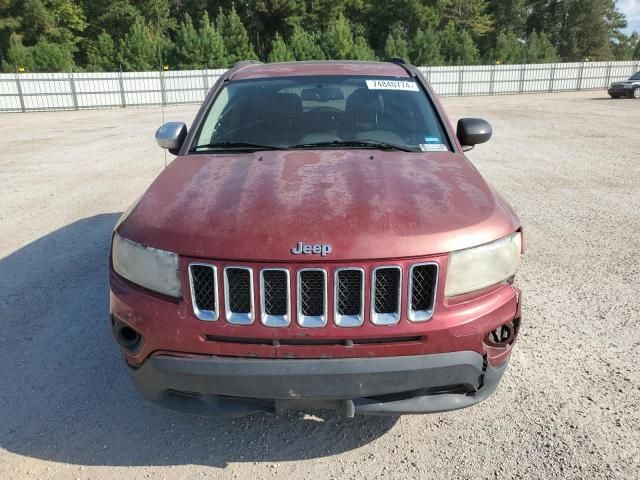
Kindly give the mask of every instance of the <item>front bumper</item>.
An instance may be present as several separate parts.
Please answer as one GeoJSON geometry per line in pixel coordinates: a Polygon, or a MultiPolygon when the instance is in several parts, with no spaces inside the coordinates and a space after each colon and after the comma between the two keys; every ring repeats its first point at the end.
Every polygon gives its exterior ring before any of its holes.
{"type": "Polygon", "coordinates": [[[349,417],[356,413],[369,414],[411,414],[439,412],[464,408],[483,401],[493,393],[507,367],[507,362],[495,367],[488,364],[483,356],[474,351],[456,352],[402,357],[295,360],[276,360],[221,357],[156,355],[149,358],[140,366],[130,368],[135,385],[145,398],[168,408],[191,414],[225,417],[241,416],[259,412],[278,412],[282,410],[315,407],[341,410],[349,417]]]}
{"type": "Polygon", "coordinates": [[[610,87],[608,90],[609,95],[614,96],[632,96],[633,94],[634,87],[629,86],[629,87],[625,86],[623,87],[610,87]]]}

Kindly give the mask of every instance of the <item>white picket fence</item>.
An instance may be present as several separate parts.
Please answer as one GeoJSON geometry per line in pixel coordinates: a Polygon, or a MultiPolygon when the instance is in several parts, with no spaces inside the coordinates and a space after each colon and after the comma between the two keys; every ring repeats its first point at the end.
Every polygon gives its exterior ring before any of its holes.
{"type": "MultiPolygon", "coordinates": [[[[94,109],[152,105],[200,104],[217,79],[225,70],[216,70],[116,73],[44,73],[0,74],[0,112],[19,112],[94,109]]],[[[444,96],[495,95],[594,90],[603,90],[613,81],[624,80],[640,70],[640,61],[625,62],[603,62],[509,65],[419,67],[422,72],[438,94],[444,96]]]]}

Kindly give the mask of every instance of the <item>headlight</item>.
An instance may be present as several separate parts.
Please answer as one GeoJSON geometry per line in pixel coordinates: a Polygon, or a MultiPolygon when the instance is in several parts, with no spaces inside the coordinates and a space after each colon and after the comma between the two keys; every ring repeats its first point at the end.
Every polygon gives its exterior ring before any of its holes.
{"type": "Polygon", "coordinates": [[[174,297],[181,297],[181,285],[178,273],[178,255],[174,253],[144,246],[123,238],[116,233],[113,239],[112,256],[113,268],[119,275],[136,284],[159,293],[174,297]]]}
{"type": "Polygon", "coordinates": [[[450,297],[471,292],[503,282],[514,275],[519,265],[521,254],[521,235],[519,232],[492,243],[464,250],[453,252],[449,255],[445,289],[445,296],[450,297]]]}

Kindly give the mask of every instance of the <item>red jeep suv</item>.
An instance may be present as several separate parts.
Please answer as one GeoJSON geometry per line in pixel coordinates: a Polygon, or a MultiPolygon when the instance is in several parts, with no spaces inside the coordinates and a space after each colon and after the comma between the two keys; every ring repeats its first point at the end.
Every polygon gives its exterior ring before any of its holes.
{"type": "Polygon", "coordinates": [[[520,291],[512,284],[523,250],[522,225],[509,206],[483,179],[462,152],[490,139],[492,129],[486,121],[474,118],[460,119],[455,134],[433,91],[416,68],[398,59],[387,62],[308,62],[273,64],[242,62],[221,76],[207,97],[189,131],[184,123],[166,123],[155,134],[159,145],[178,156],[118,222],[113,233],[110,263],[110,308],[112,329],[138,390],[149,400],[188,413],[219,416],[240,416],[256,412],[280,412],[286,409],[325,408],[342,411],[344,415],[425,413],[458,409],[476,404],[492,395],[505,371],[520,324],[520,291]]]}

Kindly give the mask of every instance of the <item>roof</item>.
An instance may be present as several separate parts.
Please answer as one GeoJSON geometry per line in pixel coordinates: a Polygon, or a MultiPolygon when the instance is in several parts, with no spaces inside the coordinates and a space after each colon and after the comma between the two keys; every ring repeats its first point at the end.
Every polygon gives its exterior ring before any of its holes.
{"type": "Polygon", "coordinates": [[[343,75],[347,76],[360,75],[380,76],[406,78],[411,77],[402,65],[389,62],[336,61],[317,61],[313,62],[297,62],[262,64],[258,63],[252,63],[240,67],[230,75],[230,80],[236,80],[275,77],[324,75],[343,75]]]}

